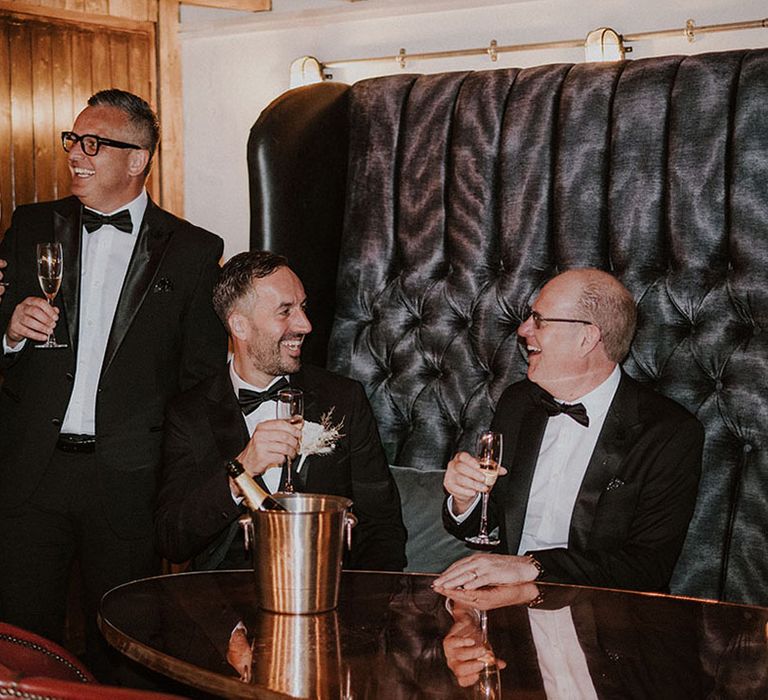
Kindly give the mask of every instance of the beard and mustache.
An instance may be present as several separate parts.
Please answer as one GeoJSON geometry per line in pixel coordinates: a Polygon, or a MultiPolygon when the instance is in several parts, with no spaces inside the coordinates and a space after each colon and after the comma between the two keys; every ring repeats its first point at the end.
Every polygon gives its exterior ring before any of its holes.
{"type": "Polygon", "coordinates": [[[285,356],[282,351],[283,343],[295,341],[303,342],[305,334],[285,334],[276,342],[270,338],[258,337],[255,341],[247,343],[247,356],[252,365],[260,371],[273,376],[280,376],[297,372],[301,366],[301,357],[285,356]]]}

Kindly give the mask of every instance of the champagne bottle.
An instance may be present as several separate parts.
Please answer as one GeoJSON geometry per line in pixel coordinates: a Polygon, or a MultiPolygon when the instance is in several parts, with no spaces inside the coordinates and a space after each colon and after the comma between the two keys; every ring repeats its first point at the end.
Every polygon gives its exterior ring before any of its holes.
{"type": "Polygon", "coordinates": [[[228,474],[237,484],[243,494],[246,503],[251,510],[260,510],[287,511],[287,509],[272,497],[268,492],[261,488],[249,474],[245,470],[242,464],[236,459],[232,459],[225,465],[228,474]]]}

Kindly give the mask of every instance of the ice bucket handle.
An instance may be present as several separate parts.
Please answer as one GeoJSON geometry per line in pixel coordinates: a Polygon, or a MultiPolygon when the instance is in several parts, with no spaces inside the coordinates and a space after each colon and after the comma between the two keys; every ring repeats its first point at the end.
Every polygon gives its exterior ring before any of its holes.
{"type": "MultiPolygon", "coordinates": [[[[243,531],[244,539],[244,548],[247,552],[251,550],[252,518],[250,514],[243,514],[238,521],[239,525],[243,531]]],[[[352,528],[357,525],[358,520],[354,514],[346,512],[343,524],[347,549],[351,551],[352,547],[352,528]]]]}
{"type": "Polygon", "coordinates": [[[352,547],[352,529],[358,522],[358,520],[354,514],[347,512],[344,519],[344,528],[346,536],[346,541],[347,549],[351,551],[352,547]]]}
{"type": "Polygon", "coordinates": [[[251,550],[251,544],[252,526],[253,522],[250,514],[243,514],[238,520],[238,524],[243,531],[244,541],[244,548],[246,552],[251,550]]]}

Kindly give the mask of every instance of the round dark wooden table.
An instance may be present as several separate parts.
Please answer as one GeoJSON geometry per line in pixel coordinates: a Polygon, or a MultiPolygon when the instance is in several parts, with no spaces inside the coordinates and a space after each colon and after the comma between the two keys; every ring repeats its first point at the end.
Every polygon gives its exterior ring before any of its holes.
{"type": "Polygon", "coordinates": [[[369,572],[343,572],[339,605],[336,611],[312,616],[282,615],[262,611],[254,605],[254,577],[250,571],[222,571],[170,575],[136,581],[110,591],[102,600],[99,623],[107,641],[129,657],[176,680],[226,698],[300,698],[346,700],[369,698],[478,698],[479,645],[484,644],[500,670],[495,678],[499,698],[577,697],[678,699],[768,697],[768,609],[659,595],[550,584],[496,587],[475,592],[458,591],[449,599],[430,588],[434,576],[369,572]]]}

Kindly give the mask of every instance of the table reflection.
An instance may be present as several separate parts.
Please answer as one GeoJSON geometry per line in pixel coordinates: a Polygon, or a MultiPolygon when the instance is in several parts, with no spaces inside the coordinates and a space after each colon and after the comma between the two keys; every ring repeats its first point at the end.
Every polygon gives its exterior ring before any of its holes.
{"type": "Polygon", "coordinates": [[[134,659],[179,680],[224,697],[371,698],[590,698],[768,698],[768,609],[552,584],[493,587],[476,591],[432,591],[430,576],[344,572],[338,610],[320,615],[294,616],[263,612],[254,606],[253,581],[250,572],[213,572],[160,577],[128,584],[109,593],[102,603],[101,627],[110,642],[134,659]]]}
{"type": "Polygon", "coordinates": [[[240,621],[230,637],[227,653],[227,660],[243,682],[265,687],[290,696],[322,700],[340,697],[342,667],[338,615],[334,612],[311,615],[285,615],[263,612],[247,622],[240,621]],[[254,657],[259,661],[254,666],[254,657]]]}

